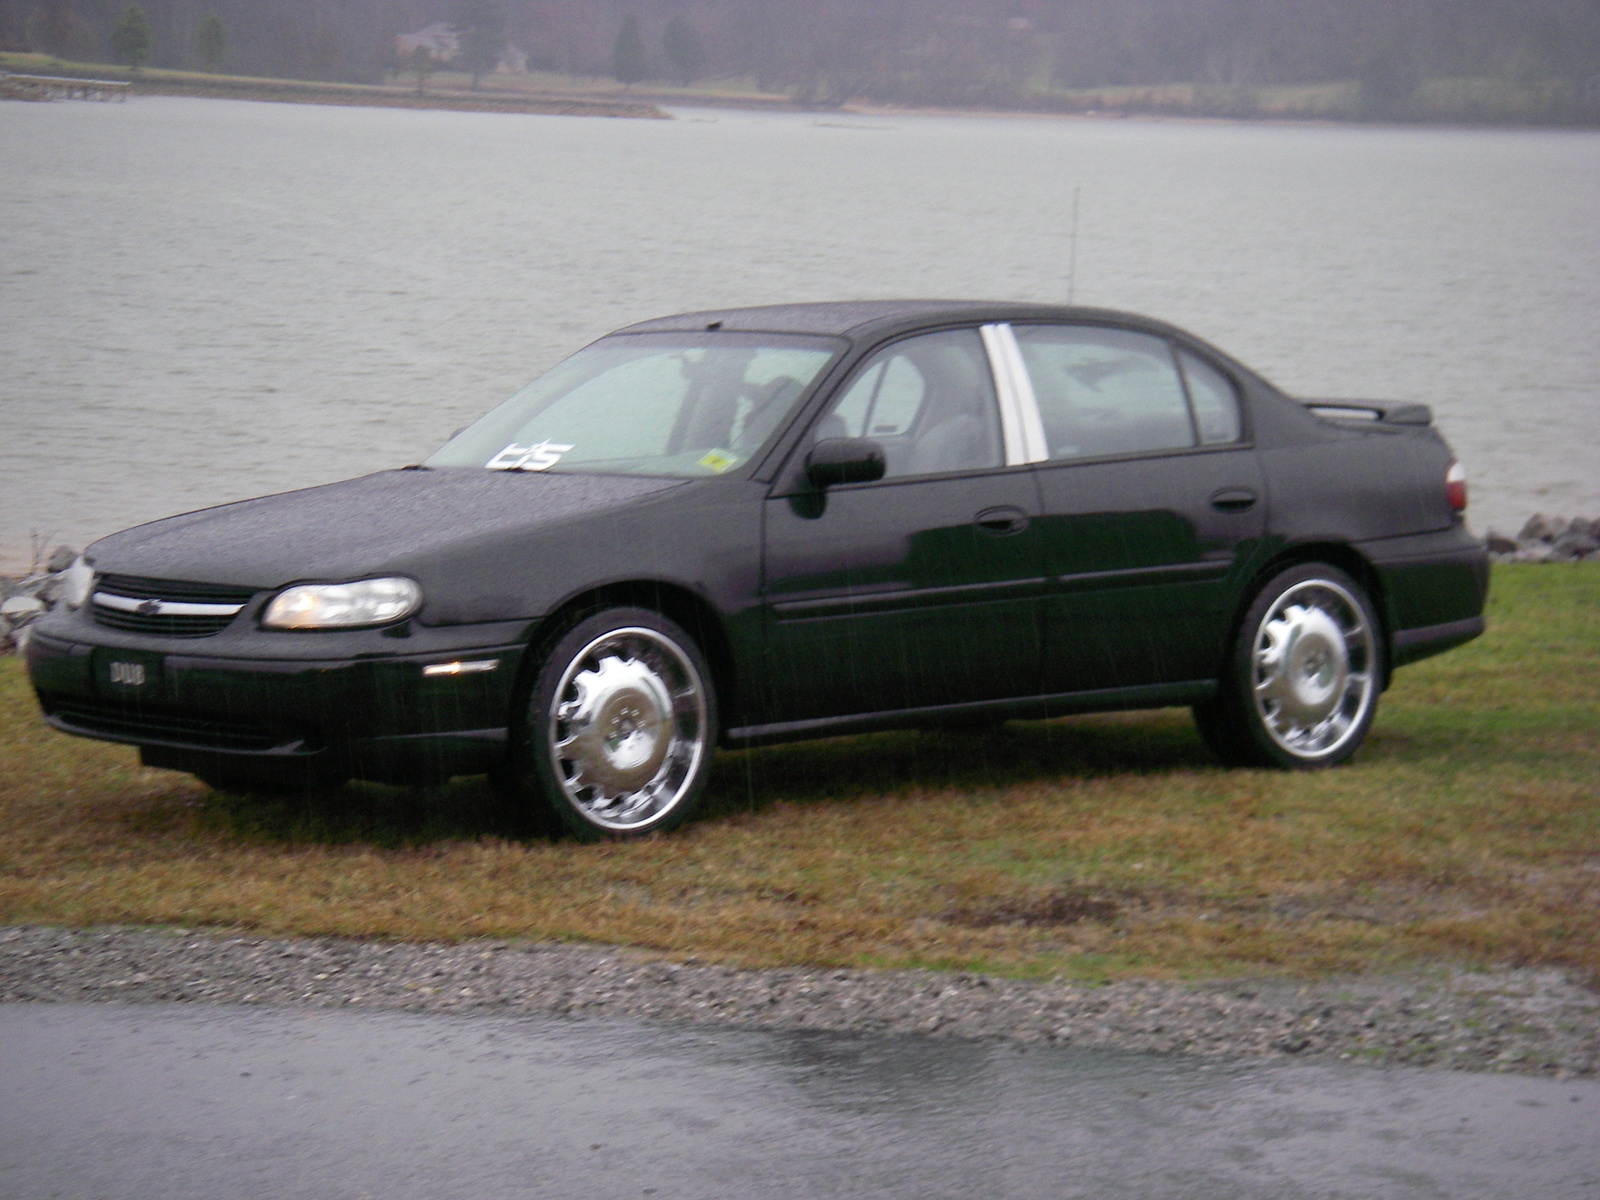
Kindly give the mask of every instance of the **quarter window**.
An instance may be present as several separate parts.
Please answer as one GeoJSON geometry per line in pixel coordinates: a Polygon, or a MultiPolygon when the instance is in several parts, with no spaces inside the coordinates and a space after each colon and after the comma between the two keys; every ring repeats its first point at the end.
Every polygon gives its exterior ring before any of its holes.
{"type": "Polygon", "coordinates": [[[885,451],[886,477],[923,475],[999,467],[1003,460],[998,408],[986,354],[977,331],[968,329],[929,334],[897,342],[872,357],[816,427],[815,438],[865,437],[879,442],[885,451]]]}
{"type": "Polygon", "coordinates": [[[1187,351],[1179,351],[1179,358],[1194,410],[1201,443],[1207,445],[1237,442],[1241,435],[1238,397],[1233,385],[1224,375],[1209,364],[1187,351]]]}
{"type": "Polygon", "coordinates": [[[1171,348],[1165,340],[1151,335],[1097,326],[1014,326],[1014,332],[1032,383],[1052,460],[1187,448],[1196,445],[1195,430],[1171,348]]]}

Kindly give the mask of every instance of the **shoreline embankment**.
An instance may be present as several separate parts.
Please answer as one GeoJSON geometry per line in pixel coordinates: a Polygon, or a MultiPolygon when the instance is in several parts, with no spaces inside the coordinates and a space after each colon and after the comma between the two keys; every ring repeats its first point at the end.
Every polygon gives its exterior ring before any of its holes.
{"type": "Polygon", "coordinates": [[[922,102],[880,98],[820,99],[710,84],[684,87],[660,83],[623,87],[606,80],[567,78],[548,83],[524,77],[490,77],[486,87],[459,87],[460,76],[415,86],[401,83],[370,84],[238,76],[159,68],[130,69],[112,64],[70,62],[33,54],[0,53],[0,70],[127,83],[130,93],[351,106],[671,119],[671,107],[835,114],[861,117],[930,116],[1037,118],[1084,120],[1128,119],[1167,122],[1556,129],[1600,129],[1600,104],[1564,101],[1548,87],[1520,90],[1494,78],[1428,80],[1404,106],[1376,109],[1364,102],[1356,80],[1281,86],[1219,86],[1193,83],[1126,85],[1013,95],[1009,101],[922,102]]]}
{"type": "MultiPolygon", "coordinates": [[[[60,63],[49,66],[46,72],[63,79],[98,79],[127,84],[133,95],[157,95],[344,106],[647,119],[670,119],[669,115],[648,100],[495,90],[425,89],[396,85],[372,85],[216,75],[171,71],[133,71],[95,64],[60,63]]],[[[19,69],[0,55],[0,72],[19,69]]]]}

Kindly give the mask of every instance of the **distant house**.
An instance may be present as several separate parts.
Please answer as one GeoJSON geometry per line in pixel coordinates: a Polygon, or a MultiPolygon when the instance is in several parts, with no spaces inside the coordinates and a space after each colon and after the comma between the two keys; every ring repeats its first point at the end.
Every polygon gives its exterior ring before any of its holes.
{"type": "MultiPolygon", "coordinates": [[[[393,40],[394,53],[402,61],[412,58],[419,49],[425,52],[435,63],[444,64],[456,58],[460,50],[459,34],[447,22],[435,22],[413,33],[397,35],[393,40]]],[[[527,72],[527,54],[517,47],[507,43],[493,69],[495,74],[522,74],[527,72]]]]}
{"type": "Polygon", "coordinates": [[[446,22],[435,22],[413,33],[397,35],[393,40],[396,55],[402,59],[410,58],[419,50],[424,51],[434,62],[443,63],[455,57],[459,50],[459,40],[457,34],[446,22]]]}
{"type": "Polygon", "coordinates": [[[527,55],[517,47],[508,43],[502,52],[494,70],[497,74],[524,74],[527,70],[527,55]]]}

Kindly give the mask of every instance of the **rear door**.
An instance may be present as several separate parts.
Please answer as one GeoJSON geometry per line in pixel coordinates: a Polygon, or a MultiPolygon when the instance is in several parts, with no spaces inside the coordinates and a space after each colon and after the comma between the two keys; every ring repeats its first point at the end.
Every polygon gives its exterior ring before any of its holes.
{"type": "Polygon", "coordinates": [[[798,454],[825,437],[869,437],[884,446],[888,469],[878,482],[830,487],[824,493],[794,483],[768,500],[765,522],[764,594],[768,652],[765,692],[768,721],[794,721],[1031,695],[1038,689],[1045,569],[1037,485],[1001,412],[984,338],[975,327],[920,335],[890,344],[866,360],[820,417],[798,454]]]}
{"type": "Polygon", "coordinates": [[[1012,327],[1044,432],[1046,459],[1036,466],[1042,495],[1044,551],[1052,584],[1045,606],[1045,658],[1041,688],[1049,693],[1128,687],[1214,678],[1222,663],[1235,600],[1244,585],[1249,553],[1266,528],[1266,496],[1256,455],[1246,438],[1237,388],[1218,365],[1148,332],[1097,325],[1043,324],[1012,327]]]}

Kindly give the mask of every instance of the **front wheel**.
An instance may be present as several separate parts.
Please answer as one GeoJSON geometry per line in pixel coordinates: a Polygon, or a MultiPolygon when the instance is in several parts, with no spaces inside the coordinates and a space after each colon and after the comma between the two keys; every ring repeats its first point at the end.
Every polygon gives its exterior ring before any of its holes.
{"type": "Polygon", "coordinates": [[[552,646],[526,696],[512,771],[521,790],[535,793],[571,834],[586,840],[635,837],[671,828],[690,816],[709,775],[717,725],[715,697],[706,661],[691,637],[672,620],[645,608],[614,608],[594,614],[573,626],[552,646]]]}
{"type": "Polygon", "coordinates": [[[1382,679],[1382,640],[1376,615],[1362,587],[1346,573],[1328,564],[1312,563],[1289,568],[1268,582],[1256,596],[1239,627],[1228,668],[1215,698],[1195,707],[1196,724],[1217,755],[1230,764],[1309,769],[1334,765],[1350,757],[1364,739],[1374,717],[1382,679]]]}

